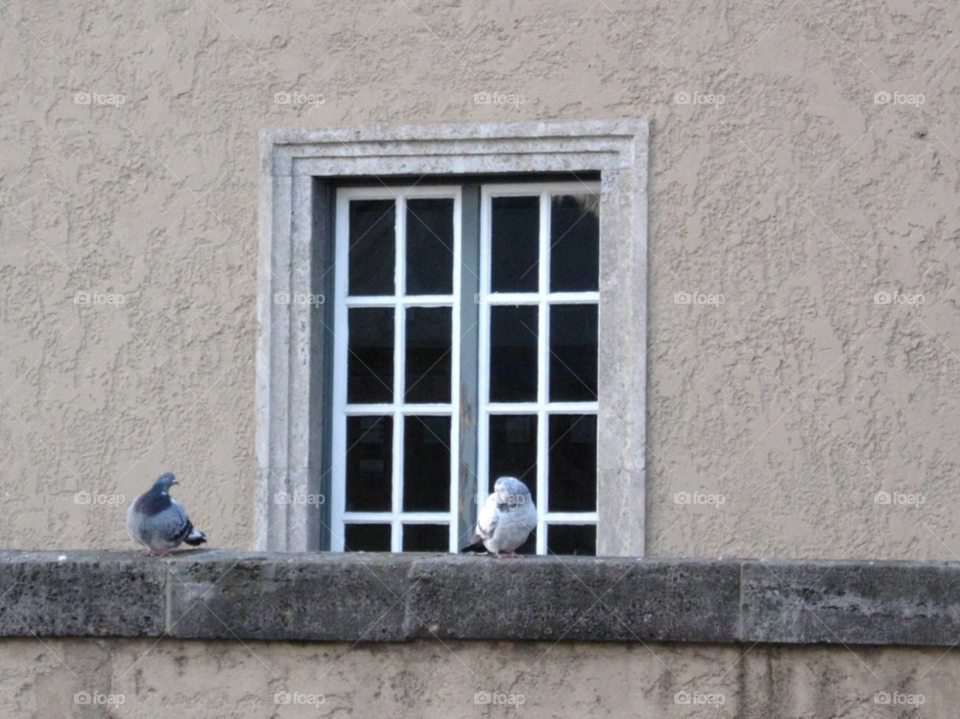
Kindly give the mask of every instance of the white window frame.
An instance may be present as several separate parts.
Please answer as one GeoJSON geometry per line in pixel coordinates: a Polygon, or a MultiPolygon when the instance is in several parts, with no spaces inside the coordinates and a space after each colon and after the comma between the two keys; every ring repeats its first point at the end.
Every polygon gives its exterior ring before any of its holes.
{"type": "Polygon", "coordinates": [[[337,190],[335,317],[332,496],[332,551],[345,552],[345,524],[391,524],[391,552],[402,552],[403,524],[443,524],[448,526],[449,551],[457,553],[456,510],[459,502],[457,477],[460,454],[457,426],[460,380],[460,323],[462,195],[460,185],[363,188],[341,188],[337,190]],[[409,198],[453,198],[453,295],[406,296],[406,203],[409,198]],[[451,417],[450,458],[450,509],[445,512],[403,512],[404,417],[415,416],[447,416],[451,417]],[[405,318],[407,309],[414,307],[452,307],[451,404],[409,404],[404,401],[406,386],[406,365],[405,318]],[[349,356],[348,310],[357,307],[394,308],[394,349],[393,404],[348,404],[347,399],[347,371],[349,356]],[[349,253],[349,203],[355,200],[395,200],[395,257],[394,295],[362,296],[356,297],[348,295],[349,253]],[[346,507],[346,422],[348,416],[391,416],[393,420],[392,445],[391,512],[347,512],[346,507]]]}
{"type": "Polygon", "coordinates": [[[576,292],[549,292],[551,213],[550,197],[554,195],[580,195],[590,192],[600,196],[600,182],[539,182],[481,185],[481,262],[479,392],[478,493],[485,497],[496,478],[489,477],[489,423],[491,415],[521,414],[537,416],[537,457],[536,474],[537,516],[536,551],[538,555],[547,555],[547,525],[597,525],[599,512],[548,512],[549,439],[548,416],[552,414],[599,414],[599,402],[548,402],[550,353],[549,308],[556,304],[596,304],[600,313],[600,291],[576,292]],[[489,401],[490,379],[490,307],[495,306],[537,305],[539,309],[537,337],[538,345],[537,398],[535,402],[502,403],[489,401]],[[539,196],[540,218],[539,222],[538,291],[530,293],[493,293],[491,289],[492,267],[492,200],[497,197],[539,196]]]}

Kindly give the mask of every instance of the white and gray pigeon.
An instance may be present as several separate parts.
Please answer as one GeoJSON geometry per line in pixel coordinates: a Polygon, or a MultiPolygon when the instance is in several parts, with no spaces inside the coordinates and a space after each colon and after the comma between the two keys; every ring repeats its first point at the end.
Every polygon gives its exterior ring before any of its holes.
{"type": "Polygon", "coordinates": [[[159,476],[149,491],[139,496],[130,506],[127,513],[126,526],[132,538],[146,548],[149,555],[167,556],[171,550],[183,543],[193,546],[198,546],[206,542],[205,534],[193,526],[182,506],[168,494],[171,486],[179,484],[173,473],[167,472],[159,476]]]}
{"type": "Polygon", "coordinates": [[[537,511],[528,488],[521,480],[514,477],[500,477],[495,484],[494,489],[479,512],[474,543],[463,549],[465,553],[487,550],[499,558],[504,551],[512,557],[520,556],[514,551],[524,544],[531,533],[537,527],[537,511]]]}

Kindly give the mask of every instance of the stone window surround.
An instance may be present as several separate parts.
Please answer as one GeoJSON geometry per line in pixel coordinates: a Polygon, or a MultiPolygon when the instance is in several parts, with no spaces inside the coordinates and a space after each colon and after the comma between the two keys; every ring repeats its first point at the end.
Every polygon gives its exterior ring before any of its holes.
{"type": "Polygon", "coordinates": [[[634,120],[447,125],[381,126],[326,129],[264,129],[260,136],[260,171],[257,384],[257,476],[255,498],[255,549],[266,551],[313,551],[323,548],[330,507],[273,501],[276,493],[325,494],[330,490],[322,468],[331,462],[323,414],[325,382],[311,380],[326,376],[331,354],[322,306],[274,302],[277,293],[329,296],[331,238],[332,182],[352,177],[587,172],[601,173],[601,224],[598,455],[598,555],[642,557],[644,553],[645,503],[648,123],[634,120]]]}

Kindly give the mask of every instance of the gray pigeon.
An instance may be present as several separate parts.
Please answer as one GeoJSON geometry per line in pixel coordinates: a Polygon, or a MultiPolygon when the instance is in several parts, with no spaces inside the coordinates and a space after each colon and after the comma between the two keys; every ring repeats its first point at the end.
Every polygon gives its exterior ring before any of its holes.
{"type": "Polygon", "coordinates": [[[174,475],[168,472],[159,476],[150,490],[137,498],[130,506],[127,513],[126,526],[128,531],[133,539],[147,548],[146,554],[164,556],[184,542],[192,546],[198,546],[206,542],[205,534],[194,528],[182,506],[168,495],[171,486],[179,484],[174,475]]]}
{"type": "Polygon", "coordinates": [[[515,550],[525,543],[531,532],[537,527],[537,511],[528,488],[522,481],[514,477],[501,477],[496,481],[494,489],[479,512],[475,542],[461,551],[467,552],[488,551],[499,557],[501,552],[506,552],[512,557],[518,556],[515,550]]]}

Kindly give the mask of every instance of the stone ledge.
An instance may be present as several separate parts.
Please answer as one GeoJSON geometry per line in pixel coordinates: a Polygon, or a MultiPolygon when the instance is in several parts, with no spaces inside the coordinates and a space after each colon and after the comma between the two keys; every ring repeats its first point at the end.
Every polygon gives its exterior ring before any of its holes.
{"type": "Polygon", "coordinates": [[[533,558],[511,560],[469,556],[234,552],[202,550],[181,552],[167,559],[146,558],[129,552],[0,552],[0,636],[236,638],[247,640],[339,641],[400,641],[433,637],[441,639],[736,643],[919,645],[950,647],[960,638],[960,563],[715,560],[711,559],[533,558]]]}

